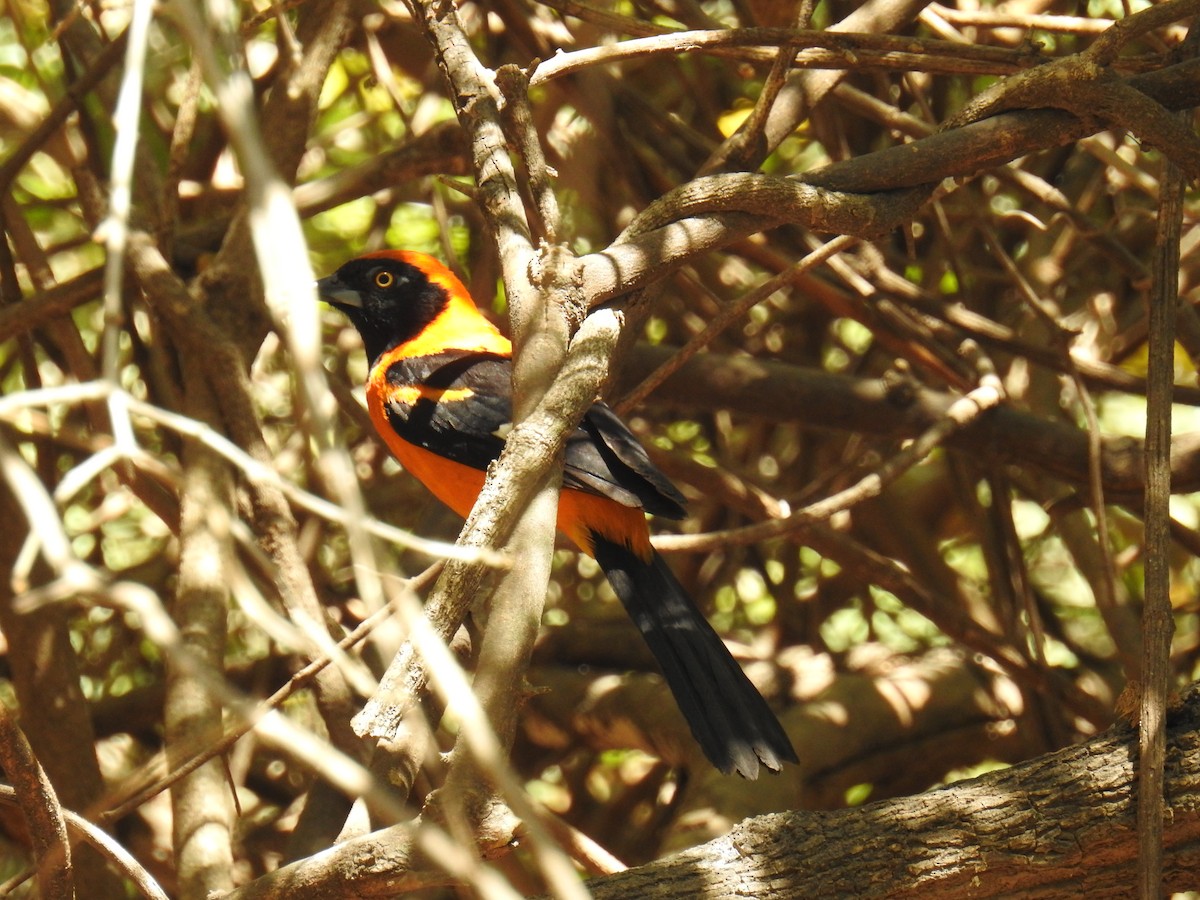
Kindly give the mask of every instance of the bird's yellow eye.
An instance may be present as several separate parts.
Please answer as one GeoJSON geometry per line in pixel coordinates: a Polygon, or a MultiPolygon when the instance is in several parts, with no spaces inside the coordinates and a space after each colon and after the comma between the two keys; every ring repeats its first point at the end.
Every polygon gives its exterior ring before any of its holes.
{"type": "Polygon", "coordinates": [[[389,271],[383,270],[376,273],[374,277],[374,282],[377,287],[381,289],[387,289],[391,287],[395,284],[395,276],[389,271]]]}

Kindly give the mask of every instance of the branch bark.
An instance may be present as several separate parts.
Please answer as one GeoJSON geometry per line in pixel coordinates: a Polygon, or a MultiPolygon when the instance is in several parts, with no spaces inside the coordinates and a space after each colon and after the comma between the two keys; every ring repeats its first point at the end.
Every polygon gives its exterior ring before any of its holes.
{"type": "MultiPolygon", "coordinates": [[[[228,472],[217,456],[197,442],[191,442],[184,451],[186,481],[182,492],[179,577],[173,613],[188,660],[173,653],[166,658],[166,696],[164,704],[164,729],[169,758],[177,765],[199,748],[218,740],[222,732],[222,703],[210,688],[211,681],[223,678],[229,592],[223,577],[223,558],[228,551],[229,507],[232,489],[228,472]]],[[[179,880],[179,895],[186,900],[203,900],[212,893],[232,889],[233,846],[235,817],[231,783],[222,760],[212,760],[197,769],[171,787],[173,844],[179,880]]],[[[213,416],[212,396],[194,359],[183,360],[191,415],[205,421],[213,416]]]]}
{"type": "Polygon", "coordinates": [[[1149,357],[1145,455],[1145,601],[1142,630],[1139,766],[1138,829],[1140,846],[1139,893],[1146,900],[1162,895],[1164,807],[1163,791],[1166,708],[1172,680],[1171,645],[1175,626],[1171,595],[1170,548],[1171,442],[1172,400],[1175,365],[1175,326],[1178,297],[1180,241],[1185,181],[1178,166],[1165,160],[1152,271],[1153,283],[1148,316],[1149,357]]]}
{"type": "Polygon", "coordinates": [[[42,900],[72,900],[76,897],[70,848],[63,813],[51,784],[17,722],[14,712],[0,703],[0,763],[8,779],[13,782],[15,795],[26,823],[37,864],[37,883],[42,900]]]}
{"type": "MultiPolygon", "coordinates": [[[[748,235],[787,223],[821,231],[869,236],[883,234],[907,220],[929,197],[933,185],[948,177],[966,177],[1034,151],[1068,144],[1101,128],[1103,123],[1062,110],[1028,109],[999,115],[790,178],[743,174],[711,176],[686,184],[649,207],[619,242],[576,263],[577,278],[594,305],[661,278],[675,266],[748,235]]],[[[1149,103],[1171,110],[1193,107],[1200,98],[1200,61],[1191,60],[1112,84],[1144,94],[1149,103]]]]}
{"type": "MultiPolygon", "coordinates": [[[[806,896],[853,896],[863,898],[1011,897],[1052,898],[1065,896],[1126,897],[1136,874],[1138,851],[1135,803],[1137,737],[1123,725],[1086,742],[1008,769],[920,795],[836,812],[788,812],[745,821],[725,837],[650,865],[588,882],[595,900],[635,897],[696,898],[740,895],[768,900],[806,896]]],[[[1200,693],[1193,691],[1168,720],[1164,890],[1185,890],[1192,887],[1200,858],[1200,693]]]]}

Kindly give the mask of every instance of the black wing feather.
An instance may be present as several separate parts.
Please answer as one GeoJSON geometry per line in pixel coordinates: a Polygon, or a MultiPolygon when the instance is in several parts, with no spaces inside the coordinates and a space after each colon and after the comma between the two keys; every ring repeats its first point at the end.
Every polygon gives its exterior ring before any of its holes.
{"type": "MultiPolygon", "coordinates": [[[[490,353],[450,352],[398,360],[388,365],[387,380],[397,387],[420,385],[448,391],[470,390],[470,400],[436,400],[424,397],[410,406],[394,404],[388,407],[389,423],[404,440],[473,468],[485,470],[504,448],[504,431],[512,424],[511,359],[490,353]]],[[[568,436],[564,456],[564,486],[610,498],[624,506],[641,507],[652,514],[682,519],[684,497],[652,462],[634,435],[606,405],[598,403],[589,408],[580,426],[568,436]]]]}
{"type": "MultiPolygon", "coordinates": [[[[663,473],[653,464],[644,448],[620,418],[605,403],[597,402],[586,412],[580,427],[590,438],[587,445],[598,453],[602,465],[598,468],[588,465],[587,472],[603,471],[611,476],[621,476],[620,483],[637,496],[640,505],[652,514],[680,520],[685,517],[685,498],[663,473]]],[[[568,466],[571,461],[568,452],[568,466]]]]}
{"type": "Polygon", "coordinates": [[[398,387],[420,385],[443,390],[468,390],[472,392],[469,401],[437,401],[425,397],[410,406],[394,404],[388,406],[389,421],[393,428],[404,440],[457,462],[484,471],[504,447],[503,429],[511,423],[510,361],[503,357],[485,353],[443,353],[399,360],[388,366],[388,382],[398,387]]]}

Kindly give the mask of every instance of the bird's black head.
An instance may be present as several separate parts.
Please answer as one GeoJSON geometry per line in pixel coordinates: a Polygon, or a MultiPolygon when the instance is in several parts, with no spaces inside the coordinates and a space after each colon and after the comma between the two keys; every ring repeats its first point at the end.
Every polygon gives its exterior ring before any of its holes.
{"type": "Polygon", "coordinates": [[[320,296],[348,316],[361,335],[369,359],[372,363],[387,350],[420,334],[448,305],[448,297],[438,273],[446,271],[441,263],[423,254],[400,251],[383,251],[346,262],[333,274],[319,280],[317,286],[320,296]]]}

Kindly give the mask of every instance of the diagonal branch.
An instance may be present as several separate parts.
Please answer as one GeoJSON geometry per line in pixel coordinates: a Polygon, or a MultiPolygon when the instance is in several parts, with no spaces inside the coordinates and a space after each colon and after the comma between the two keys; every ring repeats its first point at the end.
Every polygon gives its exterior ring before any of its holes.
{"type": "MultiPolygon", "coordinates": [[[[648,401],[683,408],[732,409],[770,421],[796,421],[810,428],[889,436],[899,439],[913,437],[943,417],[955,400],[955,395],[906,383],[892,384],[883,379],[865,379],[814,371],[769,360],[754,360],[703,352],[692,358],[657,388],[648,401]]],[[[1080,487],[1089,483],[1089,437],[1085,431],[1065,422],[1039,417],[1010,406],[1000,406],[947,438],[945,446],[996,461],[1032,467],[1080,487]]],[[[1145,489],[1142,442],[1132,438],[1104,436],[1100,443],[1100,472],[1107,500],[1126,503],[1141,496],[1145,489]]],[[[1176,492],[1200,490],[1200,433],[1177,434],[1172,441],[1172,478],[1176,492]]],[[[675,348],[640,346],[629,356],[617,392],[629,389],[673,356],[675,348]]]]}
{"type": "MultiPolygon", "coordinates": [[[[932,196],[933,186],[946,178],[969,176],[1033,152],[1071,143],[1103,127],[1084,108],[1075,112],[1047,108],[1004,112],[998,107],[987,109],[990,117],[790,178],[741,173],[698,179],[678,188],[651,204],[613,245],[576,261],[577,281],[594,306],[658,280],[684,263],[751,234],[790,224],[821,232],[877,237],[906,222],[932,196]]],[[[1161,118],[1156,109],[1177,110],[1200,105],[1200,60],[1190,60],[1153,72],[1104,83],[1097,90],[1111,90],[1128,100],[1127,87],[1137,93],[1139,112],[1119,111],[1120,115],[1149,129],[1156,138],[1173,142],[1176,132],[1158,127],[1161,118]]],[[[1179,145],[1190,148],[1197,143],[1192,137],[1179,145]]]]}

